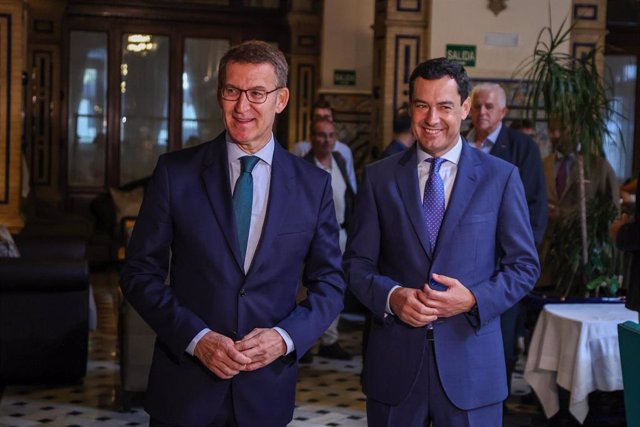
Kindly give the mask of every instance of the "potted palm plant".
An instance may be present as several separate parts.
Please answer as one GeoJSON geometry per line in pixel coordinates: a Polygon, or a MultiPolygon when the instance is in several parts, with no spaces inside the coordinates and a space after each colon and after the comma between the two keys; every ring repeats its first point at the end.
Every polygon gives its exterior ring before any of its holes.
{"type": "Polygon", "coordinates": [[[608,226],[617,213],[615,204],[610,198],[594,197],[589,200],[587,188],[589,171],[603,162],[603,144],[612,131],[608,125],[615,112],[609,98],[609,92],[596,63],[598,52],[595,48],[576,58],[562,50],[568,42],[573,26],[566,28],[564,22],[556,33],[548,26],[539,33],[534,53],[531,58],[524,62],[520,70],[526,90],[524,106],[526,114],[534,123],[543,116],[562,131],[554,148],[560,152],[571,156],[577,167],[579,195],[577,209],[550,223],[546,236],[552,241],[541,252],[541,261],[549,265],[554,272],[555,292],[562,298],[574,296],[596,295],[601,293],[616,295],[619,279],[615,272],[613,257],[614,250],[607,233],[608,226]]]}

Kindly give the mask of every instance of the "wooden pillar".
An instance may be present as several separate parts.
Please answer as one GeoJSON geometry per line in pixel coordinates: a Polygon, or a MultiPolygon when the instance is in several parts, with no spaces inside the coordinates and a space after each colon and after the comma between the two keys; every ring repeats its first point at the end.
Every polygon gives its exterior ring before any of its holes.
{"type": "Polygon", "coordinates": [[[596,63],[601,75],[604,75],[604,55],[605,37],[607,32],[606,27],[606,14],[607,0],[573,0],[572,11],[572,20],[575,25],[571,34],[571,52],[574,57],[578,57],[594,48],[597,49],[596,63]]]}
{"type": "Polygon", "coordinates": [[[22,78],[25,41],[23,5],[21,0],[0,0],[0,224],[7,226],[14,233],[19,231],[23,227],[24,222],[20,212],[21,200],[21,175],[22,171],[21,154],[22,122],[21,117],[23,108],[22,103],[22,78]]]}
{"type": "Polygon", "coordinates": [[[409,101],[409,78],[411,73],[416,66],[427,58],[428,45],[427,41],[428,17],[431,3],[427,0],[377,0],[375,7],[373,64],[373,109],[371,117],[371,141],[381,152],[392,139],[392,124],[394,111],[404,103],[409,101]]]}
{"type": "Polygon", "coordinates": [[[289,119],[288,142],[290,147],[298,141],[308,140],[309,124],[311,117],[311,107],[316,98],[316,94],[319,83],[320,41],[322,18],[322,2],[315,2],[293,1],[291,11],[288,15],[288,19],[291,37],[289,84],[291,96],[288,107],[289,111],[289,119]]]}

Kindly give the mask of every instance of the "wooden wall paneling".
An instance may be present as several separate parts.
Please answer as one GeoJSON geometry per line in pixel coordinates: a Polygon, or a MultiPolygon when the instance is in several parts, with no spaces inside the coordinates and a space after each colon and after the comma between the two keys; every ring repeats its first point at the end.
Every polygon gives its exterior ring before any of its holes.
{"type": "Polygon", "coordinates": [[[13,232],[17,232],[23,227],[24,222],[20,212],[21,200],[20,196],[22,173],[20,149],[22,132],[22,80],[24,45],[25,41],[24,36],[23,11],[22,2],[18,0],[0,1],[0,224],[7,226],[13,232]]]}

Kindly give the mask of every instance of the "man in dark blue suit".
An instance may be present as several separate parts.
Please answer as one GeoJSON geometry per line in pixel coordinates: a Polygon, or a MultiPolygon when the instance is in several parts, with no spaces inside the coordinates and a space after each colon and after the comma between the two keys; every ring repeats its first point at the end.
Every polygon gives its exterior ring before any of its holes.
{"type": "Polygon", "coordinates": [[[517,168],[502,160],[469,147],[460,134],[460,127],[470,108],[468,76],[460,64],[439,57],[419,64],[410,77],[410,105],[413,131],[418,143],[411,149],[373,164],[366,168],[356,202],[344,264],[350,288],[373,315],[363,377],[369,426],[421,427],[433,422],[433,426],[502,426],[502,403],[507,394],[499,316],[531,290],[539,274],[539,265],[530,225],[526,200],[517,168]]]}
{"type": "Polygon", "coordinates": [[[267,43],[251,40],[233,48],[220,60],[218,96],[226,131],[209,143],[161,156],[147,190],[128,249],[121,285],[127,299],[158,334],[144,407],[151,415],[151,426],[284,426],[292,419],[297,371],[296,359],[307,351],[342,309],[344,286],[338,237],[339,229],[334,212],[330,176],[313,165],[288,153],[274,139],[272,128],[276,115],[284,110],[290,94],[286,87],[288,67],[282,52],[267,43]],[[308,297],[297,305],[296,298],[301,273],[308,297]],[[163,284],[169,274],[169,286],[163,284]]]}
{"type": "MultiPolygon", "coordinates": [[[[508,110],[506,103],[506,95],[502,87],[495,83],[482,83],[473,87],[471,95],[471,118],[473,127],[466,137],[470,145],[517,166],[523,185],[529,211],[531,226],[536,246],[540,245],[544,236],[548,220],[547,191],[540,152],[536,143],[527,135],[503,125],[502,121],[508,110]]],[[[501,325],[505,355],[508,387],[510,386],[511,376],[517,361],[517,340],[520,311],[520,304],[516,304],[501,315],[501,325]]]]}

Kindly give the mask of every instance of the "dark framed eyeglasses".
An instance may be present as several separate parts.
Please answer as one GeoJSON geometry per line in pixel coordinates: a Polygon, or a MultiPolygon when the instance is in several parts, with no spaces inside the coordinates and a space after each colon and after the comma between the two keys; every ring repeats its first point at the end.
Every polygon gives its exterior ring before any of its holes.
{"type": "Polygon", "coordinates": [[[257,104],[265,103],[269,94],[283,88],[281,87],[277,87],[271,91],[267,91],[263,89],[259,89],[255,88],[243,90],[233,86],[229,85],[224,85],[221,90],[221,95],[222,99],[229,101],[237,101],[244,92],[249,102],[257,104]]]}

